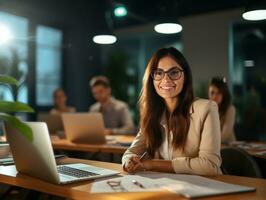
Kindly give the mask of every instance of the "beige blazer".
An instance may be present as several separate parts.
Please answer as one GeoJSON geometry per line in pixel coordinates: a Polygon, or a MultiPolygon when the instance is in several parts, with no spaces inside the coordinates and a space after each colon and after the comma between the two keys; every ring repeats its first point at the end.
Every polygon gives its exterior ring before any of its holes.
{"type": "MultiPolygon", "coordinates": [[[[221,174],[220,166],[221,164],[220,150],[221,144],[221,137],[220,124],[217,104],[213,101],[198,99],[193,102],[190,110],[191,116],[190,126],[186,143],[183,151],[178,149],[173,149],[171,142],[171,135],[167,133],[167,127],[163,119],[161,122],[163,138],[163,142],[161,146],[155,154],[155,158],[159,158],[172,161],[173,168],[176,173],[180,173],[204,175],[212,175],[221,174]],[[170,135],[170,138],[167,136],[170,135]]],[[[122,163],[124,166],[132,155],[142,155],[146,148],[145,141],[143,136],[140,131],[137,135],[132,144],[123,155],[122,159],[122,163]]]]}

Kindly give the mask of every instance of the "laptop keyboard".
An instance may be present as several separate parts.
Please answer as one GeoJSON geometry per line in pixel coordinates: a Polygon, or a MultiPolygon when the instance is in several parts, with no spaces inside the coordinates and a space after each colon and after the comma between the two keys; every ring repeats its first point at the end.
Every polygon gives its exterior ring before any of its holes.
{"type": "Polygon", "coordinates": [[[82,170],[66,166],[57,166],[58,173],[67,175],[79,178],[88,177],[96,175],[100,175],[96,173],[95,173],[82,170]]]}

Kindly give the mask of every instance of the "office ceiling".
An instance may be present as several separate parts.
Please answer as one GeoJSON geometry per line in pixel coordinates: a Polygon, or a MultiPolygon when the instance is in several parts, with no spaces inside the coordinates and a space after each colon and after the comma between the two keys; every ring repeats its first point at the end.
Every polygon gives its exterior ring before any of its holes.
{"type": "MultiPolygon", "coordinates": [[[[205,13],[208,12],[237,8],[244,8],[247,4],[247,0],[152,0],[154,1],[148,0],[106,0],[106,6],[107,10],[112,10],[112,7],[117,3],[123,4],[127,7],[128,11],[128,15],[123,18],[117,18],[112,15],[111,19],[112,19],[113,26],[115,29],[120,28],[124,28],[129,26],[133,26],[155,21],[163,19],[166,17],[174,17],[174,18],[205,13]]],[[[257,1],[261,2],[262,0],[252,0],[253,3],[257,1]]]]}
{"type": "Polygon", "coordinates": [[[20,13],[27,13],[26,17],[34,16],[34,20],[39,15],[44,15],[58,16],[53,20],[55,21],[63,16],[71,16],[73,23],[75,23],[82,18],[82,22],[87,21],[98,22],[93,25],[105,24],[106,27],[106,21],[115,29],[121,29],[150,23],[170,17],[176,19],[180,17],[188,16],[229,9],[242,8],[243,10],[249,1],[256,4],[263,2],[266,2],[266,0],[89,0],[79,0],[75,1],[71,0],[45,0],[47,1],[39,0],[0,0],[0,10],[7,8],[13,11],[13,13],[24,16],[20,13]],[[107,14],[111,14],[116,3],[124,4],[128,10],[128,15],[122,18],[118,18],[107,14]]]}

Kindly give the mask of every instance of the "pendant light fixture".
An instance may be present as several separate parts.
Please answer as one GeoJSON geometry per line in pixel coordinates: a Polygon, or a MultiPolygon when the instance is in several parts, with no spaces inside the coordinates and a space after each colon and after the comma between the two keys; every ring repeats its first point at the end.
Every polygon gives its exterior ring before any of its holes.
{"type": "Polygon", "coordinates": [[[261,0],[260,1],[256,0],[251,0],[253,1],[249,1],[246,7],[245,11],[242,15],[242,17],[246,20],[252,21],[265,20],[266,18],[266,2],[261,0]]]}
{"type": "Polygon", "coordinates": [[[154,26],[154,30],[159,33],[164,34],[173,34],[178,33],[182,31],[182,27],[179,23],[172,21],[167,21],[159,23],[154,26]]]}
{"type": "Polygon", "coordinates": [[[116,42],[117,40],[116,36],[115,36],[111,34],[101,34],[99,35],[95,35],[93,38],[93,42],[99,44],[112,44],[116,42]]]}
{"type": "Polygon", "coordinates": [[[102,27],[100,32],[92,38],[93,42],[99,44],[105,44],[103,45],[110,44],[114,44],[117,40],[116,36],[112,33],[112,21],[110,11],[106,11],[105,14],[103,27],[102,27]]]}
{"type": "Polygon", "coordinates": [[[177,18],[176,13],[180,13],[178,11],[178,5],[176,5],[180,2],[176,1],[165,1],[166,4],[163,10],[165,11],[162,13],[158,22],[154,27],[154,29],[157,33],[166,34],[174,34],[178,33],[182,31],[182,27],[177,18]]]}

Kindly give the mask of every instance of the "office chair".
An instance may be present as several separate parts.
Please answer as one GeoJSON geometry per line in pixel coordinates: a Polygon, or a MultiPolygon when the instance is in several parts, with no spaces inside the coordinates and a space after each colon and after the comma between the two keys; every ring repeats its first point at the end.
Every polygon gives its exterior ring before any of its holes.
{"type": "Polygon", "coordinates": [[[226,147],[221,149],[222,165],[222,170],[224,174],[242,176],[251,177],[262,178],[262,174],[260,169],[257,163],[253,157],[251,156],[245,151],[241,149],[234,147],[226,147]]]}

